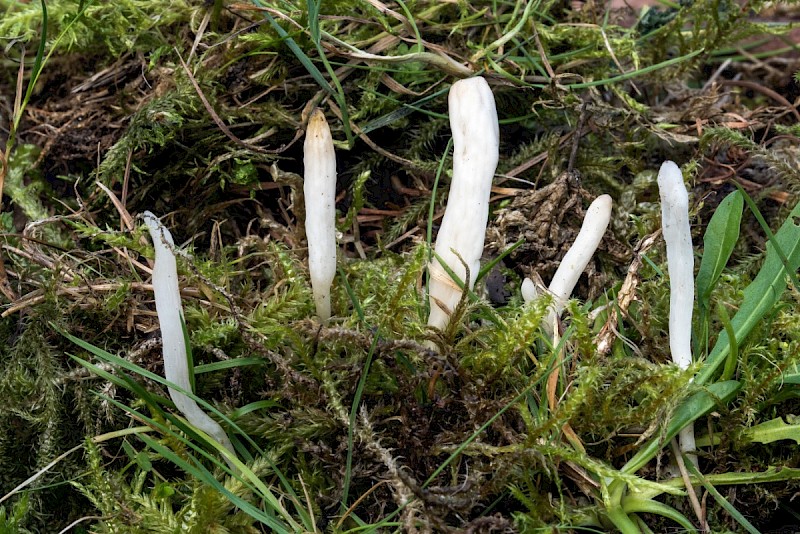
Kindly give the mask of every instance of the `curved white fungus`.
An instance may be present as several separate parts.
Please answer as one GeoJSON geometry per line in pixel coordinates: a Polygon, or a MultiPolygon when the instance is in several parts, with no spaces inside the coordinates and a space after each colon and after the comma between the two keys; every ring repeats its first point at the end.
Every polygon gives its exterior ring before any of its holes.
{"type": "MultiPolygon", "coordinates": [[[[183,330],[183,312],[179,290],[176,261],[173,251],[174,243],[170,233],[151,212],[147,211],[142,216],[149,230],[155,251],[155,262],[152,274],[152,281],[159,324],[161,332],[165,374],[167,380],[186,391],[191,391],[187,356],[183,330]]],[[[221,426],[202,410],[192,398],[174,388],[168,387],[169,394],[178,409],[194,427],[202,431],[222,445],[235,457],[233,445],[221,426]]],[[[231,461],[226,458],[230,466],[231,461]]]]}
{"type": "MultiPolygon", "coordinates": [[[[485,79],[475,77],[455,82],[450,89],[448,101],[450,122],[453,139],[453,174],[446,208],[435,245],[435,253],[461,281],[465,283],[467,272],[465,265],[469,270],[469,289],[473,288],[479,269],[484,246],[492,181],[499,158],[499,125],[493,93],[485,79]]],[[[442,266],[439,259],[434,258],[429,265],[430,277],[429,293],[430,299],[430,313],[427,325],[442,329],[446,327],[453,311],[462,297],[462,291],[442,266]]]]}
{"type": "Polygon", "coordinates": [[[553,302],[548,313],[543,322],[545,330],[551,335],[556,318],[562,311],[580,277],[594,254],[609,224],[612,208],[612,198],[608,195],[601,195],[592,202],[588,208],[580,230],[573,244],[563,258],[548,288],[553,298],[553,302]]]}

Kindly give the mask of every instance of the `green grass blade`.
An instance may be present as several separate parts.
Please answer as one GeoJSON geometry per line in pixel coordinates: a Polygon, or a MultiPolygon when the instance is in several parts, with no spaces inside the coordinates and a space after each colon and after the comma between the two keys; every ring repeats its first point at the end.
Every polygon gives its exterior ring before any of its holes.
{"type": "MultiPolygon", "coordinates": [[[[800,285],[796,274],[797,266],[793,270],[790,266],[789,260],[782,246],[775,241],[775,237],[766,221],[755,203],[740,184],[734,182],[739,191],[743,194],[745,201],[767,237],[770,244],[772,244],[783,265],[787,270],[787,274],[797,288],[800,285]]],[[[795,226],[800,226],[800,219],[795,218],[791,214],[789,218],[794,218],[795,226]]]]}
{"type": "Polygon", "coordinates": [[[718,406],[718,403],[727,403],[738,391],[741,384],[737,381],[726,381],[710,384],[704,389],[692,395],[677,408],[664,433],[651,440],[638,451],[620,470],[624,473],[634,473],[647,463],[674,437],[685,427],[718,406]]]}
{"type": "Polygon", "coordinates": [[[282,534],[290,534],[297,531],[290,528],[243,499],[231,492],[195,460],[191,464],[157,441],[145,435],[140,435],[140,437],[148,447],[158,454],[198,480],[202,481],[226,496],[235,506],[269,528],[274,532],[282,534]]]}
{"type": "MultiPolygon", "coordinates": [[[[380,338],[380,329],[378,329],[373,336],[372,342],[368,353],[365,360],[363,370],[359,379],[352,403],[349,415],[348,438],[348,445],[341,503],[343,511],[346,511],[349,495],[349,490],[352,477],[352,467],[354,448],[354,431],[356,424],[357,409],[360,404],[367,377],[377,344],[380,338]]],[[[360,320],[370,330],[369,326],[365,320],[365,315],[362,307],[355,293],[350,286],[343,269],[339,266],[339,274],[347,293],[360,320]]]]}
{"type": "MultiPolygon", "coordinates": [[[[224,472],[235,477],[251,491],[256,494],[269,506],[286,521],[287,525],[276,523],[273,516],[265,514],[250,503],[231,493],[190,453],[186,453],[191,463],[179,456],[172,450],[160,444],[148,436],[143,440],[147,443],[158,443],[154,449],[165,458],[190,474],[226,495],[231,502],[254,518],[274,528],[287,529],[286,532],[298,532],[302,529],[270,489],[245,465],[237,459],[232,458],[237,465],[238,473],[233,473],[225,464],[198,445],[196,440],[215,446],[219,452],[224,452],[224,448],[208,436],[198,432],[183,419],[169,414],[164,414],[171,423],[192,439],[176,432],[166,425],[149,417],[114,399],[100,395],[104,399],[139,420],[144,422],[161,433],[179,441],[204,457],[224,472]]],[[[310,518],[294,496],[289,500],[292,500],[306,526],[312,525],[310,518]]]]}
{"type": "Polygon", "coordinates": [[[421,98],[411,103],[405,103],[388,95],[384,95],[379,93],[374,93],[375,97],[384,98],[396,103],[400,107],[384,115],[370,121],[361,127],[361,133],[368,134],[373,131],[390,125],[397,121],[402,119],[415,112],[420,112],[430,116],[439,117],[445,117],[445,115],[432,112],[423,106],[429,102],[433,101],[443,95],[447,94],[449,90],[449,85],[448,87],[421,98]]]}
{"type": "Polygon", "coordinates": [[[723,372],[721,376],[721,380],[729,380],[734,377],[736,368],[738,361],[738,344],[734,330],[727,312],[723,304],[718,304],[717,308],[717,313],[730,342],[730,346],[728,355],[725,361],[723,372]]]}
{"type": "MultiPolygon", "coordinates": [[[[30,77],[20,108],[16,112],[11,130],[11,137],[17,130],[23,114],[23,110],[26,108],[42,70],[45,59],[44,54],[47,42],[48,14],[45,0],[41,0],[42,16],[42,26],[41,35],[30,77]]],[[[13,142],[11,138],[9,143],[13,142]]]]}
{"type": "MultiPolygon", "coordinates": [[[[424,488],[431,484],[440,473],[457,458],[459,457],[464,450],[488,428],[504,413],[510,408],[524,401],[530,392],[547,378],[554,367],[556,360],[554,357],[552,361],[547,369],[545,369],[513,399],[491,417],[470,436],[454,450],[451,454],[428,478],[424,483],[422,487],[424,488]]],[[[553,350],[558,351],[570,338],[574,333],[576,326],[572,323],[562,337],[559,346],[553,350]]]]}
{"type": "MultiPolygon", "coordinates": [[[[433,219],[435,212],[436,195],[441,176],[444,171],[444,165],[453,146],[453,140],[451,136],[440,160],[437,169],[432,190],[426,230],[426,242],[431,251],[433,219]]],[[[429,256],[429,262],[433,258],[429,256]]]]}
{"type": "Polygon", "coordinates": [[[230,414],[230,418],[234,420],[252,412],[265,409],[281,407],[280,403],[272,400],[264,399],[265,400],[255,401],[236,409],[230,414]]]}
{"type": "Polygon", "coordinates": [[[194,367],[194,371],[195,375],[200,374],[219,371],[228,369],[235,368],[259,365],[263,365],[266,361],[262,358],[249,357],[245,358],[237,358],[199,365],[194,367]]]}
{"type": "Polygon", "coordinates": [[[687,61],[701,54],[705,50],[701,49],[679,57],[664,61],[660,63],[626,73],[613,77],[594,81],[571,84],[567,84],[566,87],[574,90],[605,85],[609,85],[644,75],[654,71],[687,61]]]}
{"type": "Polygon", "coordinates": [[[62,38],[68,33],[72,26],[78,23],[92,2],[81,2],[75,15],[53,42],[50,50],[45,57],[44,53],[47,43],[48,14],[45,0],[41,0],[42,8],[42,32],[30,78],[25,94],[20,107],[13,118],[13,125],[10,129],[9,139],[7,145],[12,147],[14,138],[24,111],[34,91],[37,82],[45,65],[56,49],[62,38]]]}
{"type": "Polygon", "coordinates": [[[185,347],[188,370],[188,374],[190,385],[191,392],[196,392],[194,357],[187,327],[182,314],[180,316],[182,334],[185,347]]]}
{"type": "Polygon", "coordinates": [[[125,374],[116,375],[106,371],[95,365],[74,355],[70,355],[70,358],[96,375],[117,386],[132,392],[138,398],[146,403],[150,409],[159,411],[158,407],[164,405],[169,406],[173,406],[171,400],[164,397],[154,395],[148,391],[135,381],[125,374]]]}
{"type": "Polygon", "coordinates": [[[309,24],[309,30],[312,40],[316,46],[317,52],[328,74],[333,82],[335,89],[333,95],[341,112],[344,131],[348,142],[348,146],[352,147],[354,143],[353,135],[350,126],[350,122],[348,106],[342,86],[333,68],[328,60],[324,49],[321,44],[321,34],[319,26],[319,11],[321,0],[307,0],[307,4],[309,24]]]}
{"type": "Polygon", "coordinates": [[[476,284],[486,275],[499,263],[506,257],[511,254],[514,250],[526,242],[525,238],[521,238],[494,258],[481,268],[476,277],[476,284]]]}
{"type": "MultiPolygon", "coordinates": [[[[319,69],[315,66],[311,60],[283,27],[281,27],[268,11],[263,10],[262,14],[274,30],[309,73],[316,82],[331,95],[336,97],[336,92],[324,77],[319,69]]],[[[267,7],[259,0],[253,0],[254,4],[262,8],[267,7]]]]}
{"type": "Polygon", "coordinates": [[[629,497],[623,499],[622,506],[623,510],[626,514],[641,513],[657,514],[667,518],[677,523],[687,532],[696,533],[697,531],[688,519],[674,508],[663,503],[649,499],[644,499],[629,497]]]}
{"type": "MultiPolygon", "coordinates": [[[[729,485],[744,485],[763,484],[781,482],[793,480],[800,480],[800,469],[781,466],[782,467],[770,467],[764,471],[758,472],[733,472],[705,475],[709,483],[720,486],[729,485]]],[[[684,481],[679,477],[662,482],[665,485],[680,488],[684,488],[684,481]]],[[[650,499],[657,496],[656,490],[644,489],[637,497],[645,499],[650,499]]],[[[698,477],[690,476],[690,481],[692,485],[699,485],[698,477]]],[[[699,445],[705,440],[705,436],[697,440],[699,445]]]]}
{"type": "MultiPolygon", "coordinates": [[[[215,407],[203,399],[156,374],[146,370],[128,361],[56,328],[60,333],[72,342],[110,364],[163,385],[177,390],[194,400],[205,410],[212,413],[223,422],[246,440],[262,457],[266,457],[265,451],[245,432],[232,419],[221,412],[215,407]]],[[[154,404],[156,398],[148,393],[137,383],[128,377],[112,375],[87,362],[89,368],[106,378],[126,387],[145,400],[150,399],[154,404]]],[[[295,504],[300,502],[293,487],[280,468],[270,462],[270,467],[281,482],[286,494],[290,496],[295,504]]],[[[180,424],[181,428],[187,428],[187,432],[195,435],[199,435],[193,427],[180,424]]],[[[308,514],[306,510],[298,505],[298,515],[308,514]]],[[[175,417],[164,411],[165,417],[175,417]]],[[[172,405],[165,400],[164,404],[172,405]]]]}
{"type": "Polygon", "coordinates": [[[347,294],[361,322],[365,324],[365,315],[362,307],[355,293],[350,285],[345,272],[344,271],[341,266],[338,266],[338,273],[347,294]]]}
{"type": "Polygon", "coordinates": [[[358,408],[360,404],[370,367],[379,338],[378,331],[373,338],[369,351],[365,360],[363,370],[356,389],[349,414],[348,443],[345,476],[343,484],[342,501],[343,509],[347,510],[350,483],[352,478],[352,467],[354,447],[354,430],[356,426],[356,420],[358,408]]]}
{"type": "Polygon", "coordinates": [[[751,534],[760,534],[760,531],[753,525],[723,496],[715,488],[696,468],[691,461],[685,461],[686,466],[689,470],[701,483],[714,498],[720,506],[726,510],[745,530],[751,534]]]}
{"type": "MultiPolygon", "coordinates": [[[[448,156],[453,147],[453,139],[451,137],[440,159],[435,176],[431,196],[427,221],[426,234],[426,241],[428,252],[428,261],[429,263],[433,260],[432,235],[433,221],[435,212],[436,196],[441,176],[444,171],[444,166],[448,156]]],[[[424,300],[424,308],[426,315],[430,312],[429,305],[429,298],[428,289],[430,286],[430,273],[426,268],[426,282],[424,300]]]]}

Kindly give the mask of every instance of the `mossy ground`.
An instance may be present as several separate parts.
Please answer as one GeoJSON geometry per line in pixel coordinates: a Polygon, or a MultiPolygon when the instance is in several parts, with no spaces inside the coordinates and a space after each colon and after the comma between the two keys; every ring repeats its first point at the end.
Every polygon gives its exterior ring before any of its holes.
{"type": "MultiPolygon", "coordinates": [[[[0,0],[0,140],[3,187],[0,245],[0,495],[0,532],[222,532],[404,530],[455,532],[611,530],[623,524],[610,480],[655,493],[660,501],[719,532],[746,528],[703,486],[696,489],[706,506],[697,518],[680,484],[654,487],[653,481],[668,481],[669,444],[633,478],[622,466],[649,441],[663,437],[684,400],[703,389],[671,364],[666,331],[669,299],[663,242],[651,238],[660,225],[655,173],[665,158],[681,164],[691,186],[693,232],[699,257],[706,227],[719,202],[740,184],[775,232],[789,214],[800,186],[797,52],[786,26],[800,15],[795,3],[687,2],[642,12],[607,8],[603,2],[235,2],[66,1],[20,3],[0,0]],[[467,71],[484,74],[493,88],[501,122],[501,159],[495,182],[488,248],[495,257],[531,232],[502,222],[534,188],[555,193],[538,197],[535,213],[552,212],[545,238],[525,241],[502,264],[505,302],[490,303],[481,291],[462,303],[448,332],[426,329],[425,266],[449,183],[447,88],[467,71]],[[186,255],[178,263],[196,372],[196,392],[239,426],[240,452],[251,470],[278,497],[276,506],[255,483],[232,476],[180,439],[187,431],[158,401],[167,391],[132,367],[121,370],[66,339],[65,332],[147,371],[163,372],[148,267],[152,252],[135,217],[146,209],[162,216],[186,255]],[[337,139],[340,253],[330,326],[315,322],[304,249],[301,134],[312,107],[322,107],[337,139]],[[610,193],[616,205],[610,230],[564,319],[564,339],[556,347],[539,329],[547,302],[523,307],[518,283],[535,272],[547,280],[576,232],[590,197],[610,193]],[[567,170],[579,177],[568,189],[554,188],[567,170]],[[623,306],[626,279],[634,283],[632,303],[623,306]],[[11,490],[36,473],[40,475],[17,493],[11,490]],[[43,62],[34,58],[44,30],[43,62]],[[70,356],[95,363],[89,370],[70,356]]],[[[800,430],[798,396],[800,341],[797,287],[792,282],[782,300],[737,347],[739,392],[696,421],[697,434],[710,442],[700,453],[700,470],[742,515],[765,533],[800,524],[797,507],[800,430]],[[789,429],[768,442],[753,441],[754,427],[783,417],[789,429]]],[[[732,316],[761,266],[767,237],[746,209],[740,238],[712,298],[732,316]]],[[[727,322],[714,308],[697,328],[695,357],[702,362],[727,322]]],[[[625,511],[642,532],[677,528],[657,509],[637,510],[628,498],[625,511]]]]}

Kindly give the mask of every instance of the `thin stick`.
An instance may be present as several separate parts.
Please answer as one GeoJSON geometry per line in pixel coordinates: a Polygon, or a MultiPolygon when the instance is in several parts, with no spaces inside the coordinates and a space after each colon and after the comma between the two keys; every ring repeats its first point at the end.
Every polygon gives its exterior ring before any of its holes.
{"type": "Polygon", "coordinates": [[[686,488],[691,505],[701,526],[701,530],[707,533],[708,527],[699,500],[693,487],[687,470],[684,462],[682,453],[674,437],[670,442],[680,474],[686,488]]]}

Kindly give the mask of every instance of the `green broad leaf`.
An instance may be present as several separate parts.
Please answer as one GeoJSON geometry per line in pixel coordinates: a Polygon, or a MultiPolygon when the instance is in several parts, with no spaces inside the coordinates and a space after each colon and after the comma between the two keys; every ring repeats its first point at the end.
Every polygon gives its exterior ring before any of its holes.
{"type": "Polygon", "coordinates": [[[698,303],[701,308],[708,309],[711,295],[739,237],[740,226],[744,204],[744,200],[741,193],[737,190],[728,195],[718,206],[707,227],[704,237],[704,250],[696,280],[698,303]]]}
{"type": "Polygon", "coordinates": [[[149,472],[152,470],[152,464],[147,456],[148,455],[141,451],[136,451],[130,443],[126,440],[122,440],[122,447],[128,456],[142,471],[149,472]]]}
{"type": "Polygon", "coordinates": [[[754,426],[747,430],[747,434],[751,441],[766,444],[781,440],[793,440],[800,445],[800,417],[793,415],[787,415],[785,422],[783,418],[779,417],[754,426]]]}
{"type": "MultiPolygon", "coordinates": [[[[792,211],[774,237],[767,244],[767,250],[764,264],[755,279],[744,291],[744,298],[738,311],[730,321],[739,346],[763,317],[772,310],[779,300],[787,286],[787,267],[793,275],[800,266],[800,203],[792,211]],[[786,267],[776,247],[782,251],[786,259],[786,267]]],[[[701,384],[708,382],[727,357],[731,349],[731,344],[727,332],[722,332],[703,366],[695,378],[696,383],[701,384]]]]}
{"type": "Polygon", "coordinates": [[[784,383],[789,384],[793,384],[800,385],[800,373],[791,373],[793,374],[784,375],[783,380],[784,383]]]}
{"type": "Polygon", "coordinates": [[[685,427],[709,412],[721,403],[727,403],[736,393],[740,387],[740,382],[733,380],[710,384],[704,389],[691,396],[678,407],[668,425],[666,432],[651,440],[638,451],[620,470],[624,473],[633,473],[637,471],[653,458],[663,447],[685,427]]]}
{"type": "Polygon", "coordinates": [[[787,368],[784,372],[782,377],[780,377],[778,381],[781,386],[785,384],[789,384],[800,385],[800,363],[794,363],[787,368]]]}

